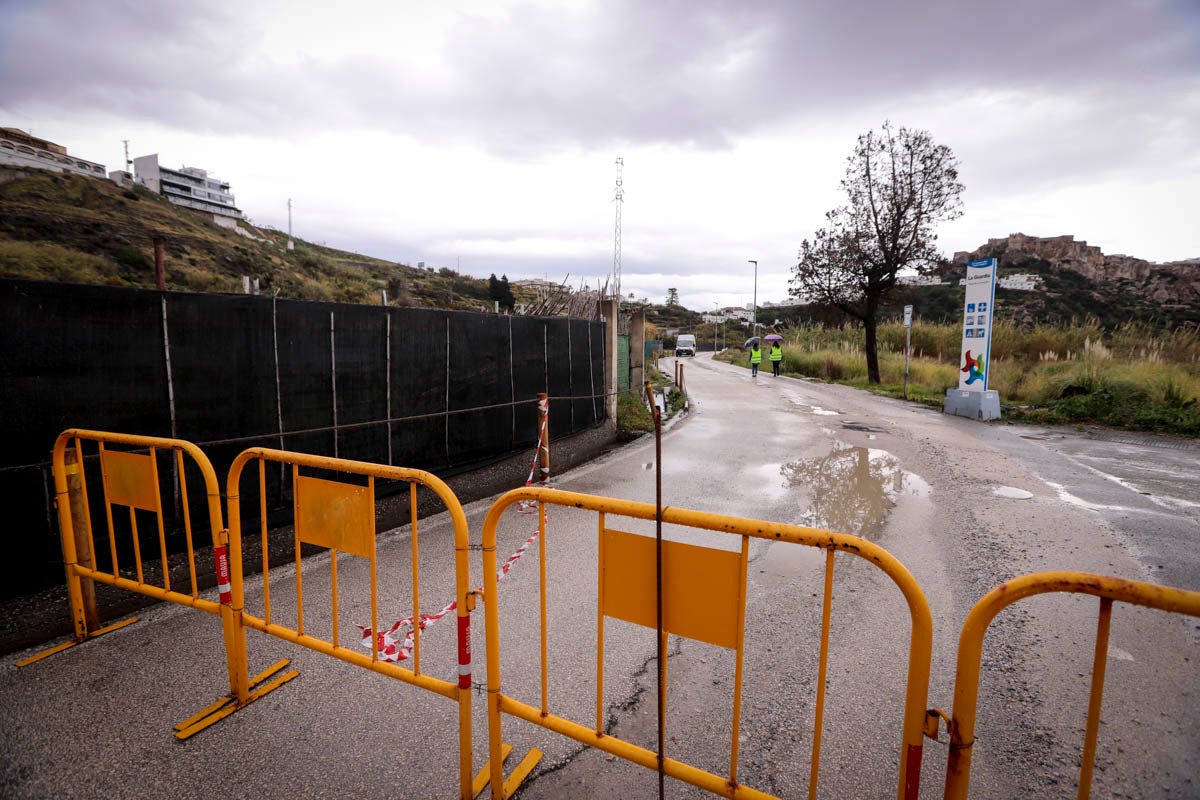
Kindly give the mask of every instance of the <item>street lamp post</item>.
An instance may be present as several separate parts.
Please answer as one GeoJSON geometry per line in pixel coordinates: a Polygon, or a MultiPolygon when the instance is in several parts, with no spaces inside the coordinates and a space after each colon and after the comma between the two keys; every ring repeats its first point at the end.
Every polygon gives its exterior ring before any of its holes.
{"type": "Polygon", "coordinates": [[[757,331],[757,304],[756,300],[757,288],[757,260],[748,260],[748,263],[754,264],[754,287],[753,304],[752,327],[752,336],[756,335],[757,331]]]}
{"type": "Polygon", "coordinates": [[[716,323],[717,309],[719,305],[715,300],[714,302],[713,332],[714,337],[713,348],[714,354],[714,358],[717,351],[717,340],[716,323]]]}

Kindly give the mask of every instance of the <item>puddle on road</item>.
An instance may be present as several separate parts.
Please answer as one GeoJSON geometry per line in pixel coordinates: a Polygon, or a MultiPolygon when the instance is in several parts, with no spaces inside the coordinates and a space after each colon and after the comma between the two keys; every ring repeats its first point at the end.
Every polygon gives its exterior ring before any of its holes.
{"type": "Polygon", "coordinates": [[[1037,441],[1047,441],[1055,439],[1062,439],[1066,437],[1061,434],[1057,434],[1050,432],[1036,432],[1038,433],[1023,434],[1019,434],[1019,437],[1023,439],[1037,441]]]}
{"type": "Polygon", "coordinates": [[[842,423],[842,427],[845,429],[861,432],[874,433],[880,433],[884,432],[884,429],[859,422],[853,421],[847,421],[842,423]]]}
{"type": "Polygon", "coordinates": [[[993,495],[1004,498],[1023,500],[1030,499],[1034,496],[1031,492],[1014,487],[1005,486],[1001,486],[993,489],[993,495]]]}
{"type": "MultiPolygon", "coordinates": [[[[801,493],[800,503],[807,505],[797,521],[804,525],[852,534],[870,539],[876,539],[884,529],[888,514],[902,496],[927,498],[932,494],[930,485],[917,475],[901,468],[897,458],[885,450],[836,443],[834,450],[826,455],[783,464],[778,469],[784,490],[801,493]]],[[[821,549],[774,542],[758,564],[759,571],[773,577],[792,577],[823,562],[824,554],[821,549]]]]}
{"type": "Polygon", "coordinates": [[[825,456],[801,460],[783,465],[781,472],[788,487],[806,491],[810,504],[801,516],[805,525],[850,533],[867,538],[875,538],[882,532],[887,514],[901,495],[928,497],[931,491],[929,485],[917,475],[900,468],[898,459],[885,450],[843,445],[825,456]]]}
{"type": "Polygon", "coordinates": [[[820,406],[811,404],[806,397],[790,394],[785,394],[786,399],[794,405],[802,407],[808,408],[810,413],[815,416],[840,416],[841,412],[834,410],[824,408],[820,406]]]}

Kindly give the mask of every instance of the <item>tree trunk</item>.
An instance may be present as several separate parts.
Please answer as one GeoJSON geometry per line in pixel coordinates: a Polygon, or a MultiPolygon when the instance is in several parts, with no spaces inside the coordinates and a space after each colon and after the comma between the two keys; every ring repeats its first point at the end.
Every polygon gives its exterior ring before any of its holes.
{"type": "Polygon", "coordinates": [[[881,383],[877,351],[877,328],[876,309],[871,305],[864,319],[865,347],[868,376],[869,382],[873,384],[881,383]]]}

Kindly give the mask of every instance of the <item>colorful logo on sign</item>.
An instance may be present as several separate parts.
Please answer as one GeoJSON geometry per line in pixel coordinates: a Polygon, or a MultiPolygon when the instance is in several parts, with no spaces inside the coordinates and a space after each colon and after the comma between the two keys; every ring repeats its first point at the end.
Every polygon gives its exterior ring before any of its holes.
{"type": "Polygon", "coordinates": [[[977,380],[982,380],[984,376],[985,364],[983,357],[976,358],[972,357],[971,351],[967,350],[965,354],[965,365],[961,368],[961,372],[969,373],[965,383],[969,385],[973,383],[977,380]]]}

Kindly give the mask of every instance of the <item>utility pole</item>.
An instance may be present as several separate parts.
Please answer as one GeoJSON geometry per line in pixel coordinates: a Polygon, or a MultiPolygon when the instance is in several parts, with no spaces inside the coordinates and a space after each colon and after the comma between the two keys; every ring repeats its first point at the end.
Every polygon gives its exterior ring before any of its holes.
{"type": "Polygon", "coordinates": [[[756,299],[757,291],[757,260],[748,260],[748,263],[754,264],[754,288],[753,301],[752,324],[752,336],[757,335],[757,303],[756,299]]]}
{"type": "Polygon", "coordinates": [[[614,248],[613,281],[613,289],[619,308],[621,296],[622,242],[623,173],[623,157],[616,157],[615,207],[614,248]]]}
{"type": "Polygon", "coordinates": [[[292,233],[292,206],[293,202],[291,198],[288,198],[287,202],[288,212],[288,233],[287,250],[294,250],[294,243],[292,233]]]}
{"type": "Polygon", "coordinates": [[[129,139],[123,139],[126,171],[132,176],[132,162],[129,156],[129,139]]]}

